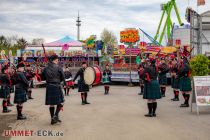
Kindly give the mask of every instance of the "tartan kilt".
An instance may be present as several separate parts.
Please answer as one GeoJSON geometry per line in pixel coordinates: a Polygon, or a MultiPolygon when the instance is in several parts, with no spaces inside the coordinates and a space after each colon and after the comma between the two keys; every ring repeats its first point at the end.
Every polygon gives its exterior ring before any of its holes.
{"type": "Polygon", "coordinates": [[[159,78],[159,84],[162,85],[167,85],[167,79],[166,74],[162,75],[159,75],[158,80],[159,78]]]}
{"type": "Polygon", "coordinates": [[[79,80],[78,83],[78,92],[89,92],[89,86],[82,81],[79,80]]]}
{"type": "Polygon", "coordinates": [[[9,95],[10,93],[10,88],[6,86],[1,86],[0,93],[0,98],[6,99],[9,95]]]}
{"type": "Polygon", "coordinates": [[[159,84],[157,80],[153,80],[149,82],[145,82],[144,87],[144,91],[143,98],[146,99],[160,99],[161,97],[160,88],[159,84]]]}
{"type": "Polygon", "coordinates": [[[56,105],[60,104],[64,102],[64,97],[63,92],[60,85],[48,84],[46,86],[46,96],[45,105],[56,105]]]}
{"type": "Polygon", "coordinates": [[[171,87],[174,89],[179,89],[179,78],[176,78],[172,77],[171,80],[171,87]]]}
{"type": "Polygon", "coordinates": [[[19,104],[21,104],[27,101],[27,97],[26,90],[24,89],[15,89],[14,102],[14,103],[19,104]]]}
{"type": "Polygon", "coordinates": [[[192,90],[191,83],[191,79],[188,77],[182,77],[181,79],[180,77],[179,87],[180,91],[191,91],[192,90]]]}

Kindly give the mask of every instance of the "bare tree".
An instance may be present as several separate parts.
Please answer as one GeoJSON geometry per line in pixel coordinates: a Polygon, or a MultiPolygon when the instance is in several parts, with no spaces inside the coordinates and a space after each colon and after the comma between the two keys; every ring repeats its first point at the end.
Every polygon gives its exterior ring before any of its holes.
{"type": "Polygon", "coordinates": [[[45,40],[42,38],[34,38],[32,41],[32,45],[39,45],[44,44],[45,40]]]}

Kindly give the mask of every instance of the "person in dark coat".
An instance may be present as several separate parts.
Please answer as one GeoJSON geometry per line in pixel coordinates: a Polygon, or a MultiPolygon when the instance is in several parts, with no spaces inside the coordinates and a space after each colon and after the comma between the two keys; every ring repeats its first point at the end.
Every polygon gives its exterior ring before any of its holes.
{"type": "Polygon", "coordinates": [[[104,92],[105,95],[109,94],[111,79],[112,73],[110,69],[109,70],[109,65],[107,64],[104,71],[103,72],[103,79],[105,94],[104,92]]]}
{"type": "Polygon", "coordinates": [[[43,80],[46,80],[46,99],[45,103],[46,105],[50,105],[49,109],[51,117],[51,123],[52,125],[62,121],[59,118],[59,112],[62,110],[64,101],[64,97],[63,92],[61,86],[61,82],[64,82],[64,89],[66,85],[65,78],[63,70],[58,64],[59,63],[57,55],[53,55],[50,57],[50,61],[47,67],[45,67],[42,73],[42,76],[43,80]],[[57,105],[56,111],[55,109],[55,105],[57,105]]]}
{"type": "Polygon", "coordinates": [[[24,104],[27,100],[27,93],[26,93],[29,86],[29,82],[26,78],[23,72],[24,72],[24,67],[25,67],[23,63],[21,63],[17,65],[17,71],[15,75],[16,79],[15,86],[15,88],[14,103],[18,105],[16,105],[17,111],[17,119],[20,120],[25,120],[26,118],[27,117],[22,114],[23,106],[23,102],[24,104]]]}
{"type": "Polygon", "coordinates": [[[152,61],[148,63],[150,64],[146,66],[144,70],[144,76],[143,74],[144,82],[144,93],[143,98],[146,99],[147,99],[148,110],[148,114],[145,115],[145,117],[156,117],[157,99],[161,99],[160,87],[157,79],[158,73],[156,66],[156,61],[154,60],[150,60],[152,61]]]}
{"type": "Polygon", "coordinates": [[[7,73],[8,73],[8,67],[6,66],[2,68],[2,74],[0,76],[1,87],[0,92],[0,98],[3,98],[2,107],[3,105],[3,113],[7,113],[11,111],[11,110],[8,109],[8,98],[10,94],[10,81],[9,77],[7,73]]]}
{"type": "Polygon", "coordinates": [[[178,76],[180,80],[179,87],[180,91],[181,91],[183,96],[185,100],[185,102],[183,104],[182,103],[180,107],[189,107],[189,103],[190,95],[192,89],[191,85],[190,72],[190,68],[187,58],[184,56],[181,57],[181,62],[180,69],[178,73],[178,76]]]}
{"type": "Polygon", "coordinates": [[[159,79],[160,89],[162,97],[165,97],[166,87],[167,83],[167,79],[166,75],[169,71],[169,69],[165,61],[165,58],[161,58],[161,63],[158,68],[159,72],[158,79],[159,79]]]}
{"type": "Polygon", "coordinates": [[[171,70],[171,86],[173,89],[174,94],[174,98],[170,100],[175,101],[179,101],[179,80],[178,75],[179,69],[177,61],[174,57],[172,60],[172,64],[171,68],[170,72],[171,70]]]}
{"type": "Polygon", "coordinates": [[[138,68],[139,82],[140,87],[141,91],[137,94],[139,95],[143,95],[144,91],[144,83],[143,74],[145,65],[145,61],[146,60],[142,59],[141,63],[138,68]]]}
{"type": "Polygon", "coordinates": [[[25,73],[26,79],[30,82],[29,87],[27,90],[28,99],[34,99],[32,96],[32,91],[33,83],[33,79],[35,75],[36,74],[32,72],[30,65],[26,65],[26,69],[25,73]]]}
{"type": "Polygon", "coordinates": [[[82,68],[79,69],[75,76],[73,80],[74,83],[75,81],[79,76],[80,78],[78,81],[78,92],[81,93],[81,97],[82,103],[81,103],[82,105],[89,104],[91,103],[87,102],[87,98],[89,90],[89,86],[85,83],[84,78],[84,72],[87,67],[87,63],[86,62],[82,62],[82,68]]]}

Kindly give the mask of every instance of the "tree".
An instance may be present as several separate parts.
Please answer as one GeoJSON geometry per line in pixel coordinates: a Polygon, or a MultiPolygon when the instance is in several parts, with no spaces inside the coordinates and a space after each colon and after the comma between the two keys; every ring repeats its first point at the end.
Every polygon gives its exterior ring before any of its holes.
{"type": "Polygon", "coordinates": [[[210,71],[209,70],[209,66],[210,62],[208,58],[209,57],[207,57],[203,55],[198,55],[194,57],[190,62],[190,66],[192,70],[192,75],[195,76],[203,76],[208,75],[210,71]]]}
{"type": "Polygon", "coordinates": [[[6,37],[2,35],[1,37],[0,35],[0,44],[1,48],[3,48],[4,49],[9,47],[10,45],[8,42],[8,41],[6,37]]]}
{"type": "Polygon", "coordinates": [[[117,46],[117,38],[112,31],[109,31],[109,30],[105,28],[101,34],[101,39],[104,43],[104,45],[106,45],[108,49],[108,54],[112,54],[113,51],[115,46],[117,46]]]}
{"type": "Polygon", "coordinates": [[[32,45],[39,45],[44,44],[45,40],[42,38],[34,38],[32,41],[32,45]]]}
{"type": "Polygon", "coordinates": [[[21,38],[17,40],[17,45],[16,43],[17,48],[21,49],[25,49],[27,45],[27,41],[23,38],[21,38]]]}

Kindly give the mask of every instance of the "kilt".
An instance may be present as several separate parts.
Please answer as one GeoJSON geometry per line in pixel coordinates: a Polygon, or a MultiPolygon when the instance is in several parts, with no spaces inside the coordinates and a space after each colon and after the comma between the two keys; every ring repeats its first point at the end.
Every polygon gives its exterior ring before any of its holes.
{"type": "Polygon", "coordinates": [[[179,78],[176,78],[172,77],[171,80],[171,87],[174,89],[179,89],[179,78]]]}
{"type": "Polygon", "coordinates": [[[21,104],[27,101],[27,97],[26,90],[24,89],[15,89],[14,102],[14,103],[19,104],[21,104]]]}
{"type": "Polygon", "coordinates": [[[79,80],[78,83],[78,92],[89,92],[89,86],[82,81],[79,80]]]}
{"type": "Polygon", "coordinates": [[[7,86],[1,86],[0,93],[0,98],[6,99],[9,95],[10,93],[10,88],[7,86]]]}
{"type": "Polygon", "coordinates": [[[54,84],[47,84],[46,87],[46,96],[45,105],[56,105],[60,104],[64,102],[64,97],[63,92],[60,85],[56,84],[58,85],[54,84]]]}
{"type": "Polygon", "coordinates": [[[167,79],[166,74],[162,74],[164,75],[159,75],[158,80],[159,78],[159,84],[162,85],[167,85],[167,79]]]}
{"type": "Polygon", "coordinates": [[[159,84],[157,80],[152,80],[149,82],[145,82],[144,87],[144,91],[143,98],[146,99],[160,99],[161,97],[160,88],[159,84]]]}
{"type": "Polygon", "coordinates": [[[188,77],[182,77],[181,79],[180,77],[179,86],[180,91],[191,91],[192,90],[191,83],[191,79],[188,77]]]}

